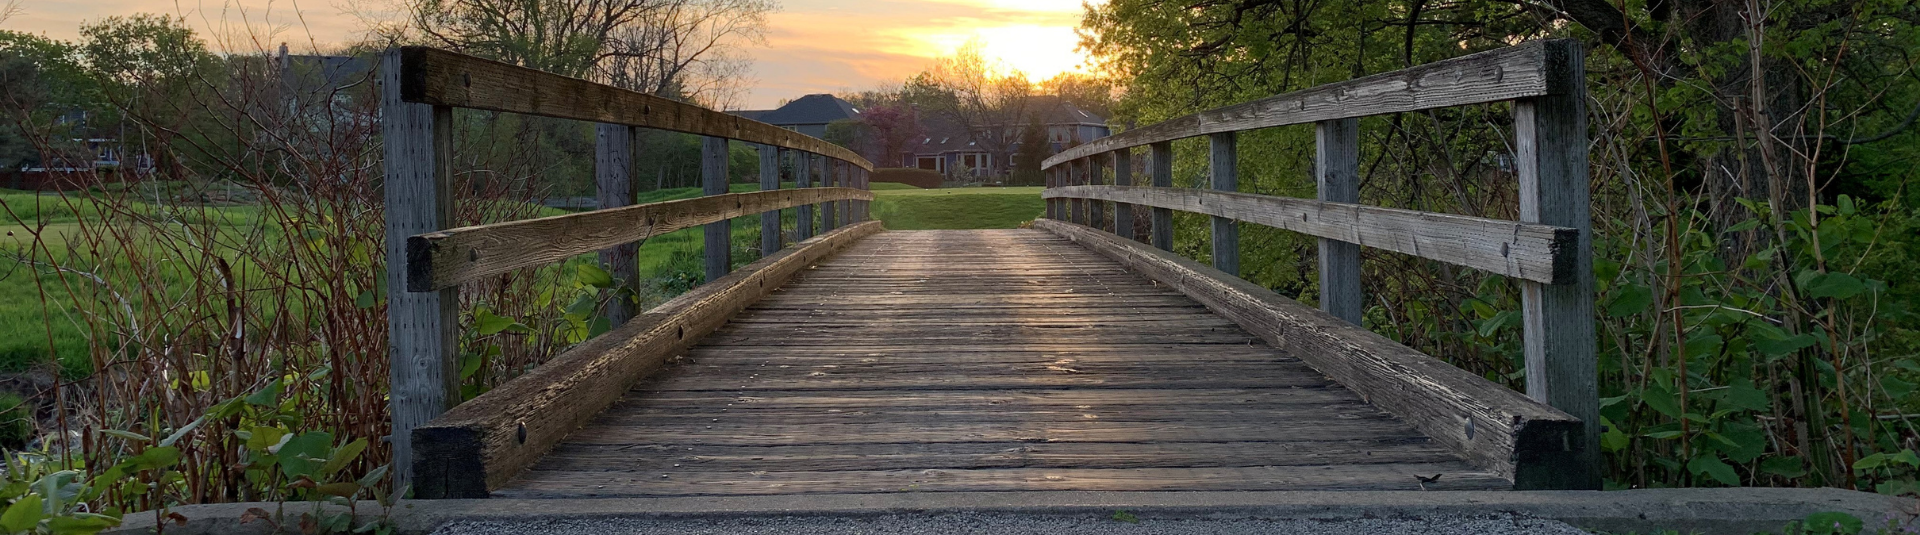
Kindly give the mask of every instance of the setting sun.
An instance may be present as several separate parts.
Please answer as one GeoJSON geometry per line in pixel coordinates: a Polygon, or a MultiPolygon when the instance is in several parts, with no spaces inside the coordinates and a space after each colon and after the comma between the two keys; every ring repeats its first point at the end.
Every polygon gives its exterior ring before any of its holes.
{"type": "Polygon", "coordinates": [[[1011,25],[978,28],[971,31],[920,36],[924,50],[915,51],[918,55],[935,56],[951,55],[961,48],[976,43],[984,58],[1004,68],[1018,71],[1031,81],[1038,82],[1055,76],[1063,72],[1084,70],[1085,55],[1076,50],[1078,38],[1071,26],[1011,25]]]}

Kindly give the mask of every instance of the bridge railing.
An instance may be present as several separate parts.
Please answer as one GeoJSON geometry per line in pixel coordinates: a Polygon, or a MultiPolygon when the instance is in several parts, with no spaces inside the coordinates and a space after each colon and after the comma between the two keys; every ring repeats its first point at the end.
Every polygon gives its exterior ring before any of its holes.
{"type": "Polygon", "coordinates": [[[1298,348],[1297,356],[1482,466],[1511,477],[1520,488],[1598,488],[1598,425],[1583,56],[1577,41],[1548,39],[1186,115],[1074,147],[1046,160],[1046,218],[1123,232],[1125,237],[1092,233],[1087,226],[1042,225],[1134,256],[1137,268],[1239,274],[1238,222],[1254,223],[1319,237],[1320,315],[1297,315],[1285,308],[1290,301],[1234,278],[1204,290],[1258,293],[1214,307],[1256,332],[1268,331],[1278,346],[1298,348]],[[1508,101],[1514,104],[1520,222],[1359,205],[1358,117],[1508,101]],[[1506,275],[1521,284],[1527,399],[1487,381],[1358,328],[1363,310],[1359,249],[1363,245],[1506,275]],[[1315,127],[1317,200],[1236,193],[1236,132],[1309,123],[1315,127]],[[1175,255],[1133,252],[1135,206],[1152,208],[1147,241],[1161,253],[1172,250],[1171,210],[1211,215],[1212,270],[1187,266],[1175,255]],[[1209,189],[1172,188],[1172,141],[1202,136],[1210,139],[1209,189]],[[1132,150],[1147,146],[1150,185],[1134,186],[1132,150]],[[1113,183],[1104,185],[1101,167],[1111,165],[1113,183]],[[1112,218],[1102,212],[1106,201],[1114,203],[1112,218]]]}
{"type": "Polygon", "coordinates": [[[389,297],[391,439],[398,482],[412,485],[419,497],[482,497],[532,464],[552,446],[620,396],[636,380],[813,261],[879,228],[867,219],[869,161],[840,146],[770,124],[615,87],[431,48],[403,47],[383,53],[379,76],[385,159],[386,232],[389,288],[406,288],[389,297]],[[528,373],[462,405],[458,391],[458,285],[511,270],[539,266],[597,251],[619,281],[635,280],[635,241],[704,224],[706,284],[637,316],[619,300],[607,310],[615,329],[566,351],[528,373]],[[601,210],[505,223],[452,228],[452,118],[455,107],[598,122],[595,162],[601,210]],[[701,161],[704,197],[632,206],[633,138],[637,127],[704,135],[701,161]],[[728,150],[731,140],[753,144],[760,153],[760,192],[728,193],[728,150]],[[760,213],[762,258],[736,271],[731,268],[731,218],[760,213]],[[784,247],[781,209],[796,208],[795,247],[784,247]],[[798,189],[780,190],[782,161],[789,159],[798,189]]]}

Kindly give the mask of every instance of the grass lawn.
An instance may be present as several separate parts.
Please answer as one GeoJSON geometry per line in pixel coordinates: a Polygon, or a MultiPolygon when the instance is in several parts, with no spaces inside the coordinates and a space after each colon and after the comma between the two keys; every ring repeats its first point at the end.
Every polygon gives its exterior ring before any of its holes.
{"type": "Polygon", "coordinates": [[[887,184],[905,189],[876,189],[876,199],[871,208],[872,215],[892,230],[965,229],[1015,228],[1040,216],[1045,210],[1040,187],[993,187],[937,189],[920,189],[898,184],[887,184]]]}

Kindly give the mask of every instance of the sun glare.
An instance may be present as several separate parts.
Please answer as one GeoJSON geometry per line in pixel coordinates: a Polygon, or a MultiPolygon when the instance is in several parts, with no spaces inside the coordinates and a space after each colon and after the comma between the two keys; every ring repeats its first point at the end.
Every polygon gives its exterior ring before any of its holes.
{"type": "Polygon", "coordinates": [[[1068,71],[1081,70],[1086,57],[1075,49],[1079,39],[1071,27],[1015,26],[984,28],[978,31],[983,54],[1025,74],[1030,81],[1038,82],[1068,71]]]}

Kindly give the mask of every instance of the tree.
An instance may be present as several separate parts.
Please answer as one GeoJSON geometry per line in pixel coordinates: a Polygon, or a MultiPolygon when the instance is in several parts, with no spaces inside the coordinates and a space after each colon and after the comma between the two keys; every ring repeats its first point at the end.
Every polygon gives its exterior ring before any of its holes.
{"type": "Polygon", "coordinates": [[[1041,167],[1044,161],[1052,153],[1047,128],[1036,114],[1031,117],[1021,133],[1018,151],[1014,157],[1013,182],[1018,185],[1039,185],[1044,182],[1041,167]]]}
{"type": "Polygon", "coordinates": [[[900,159],[925,135],[918,111],[912,105],[896,100],[888,103],[870,104],[863,108],[862,120],[870,137],[869,152],[865,155],[877,165],[886,167],[907,166],[900,159]]]}
{"type": "Polygon", "coordinates": [[[1029,114],[1032,85],[1022,72],[986,58],[982,53],[982,42],[970,41],[952,56],[938,59],[933,66],[909,79],[903,90],[903,97],[921,109],[941,116],[965,128],[969,137],[997,162],[1008,161],[1016,135],[1016,128],[1029,114]]]}

